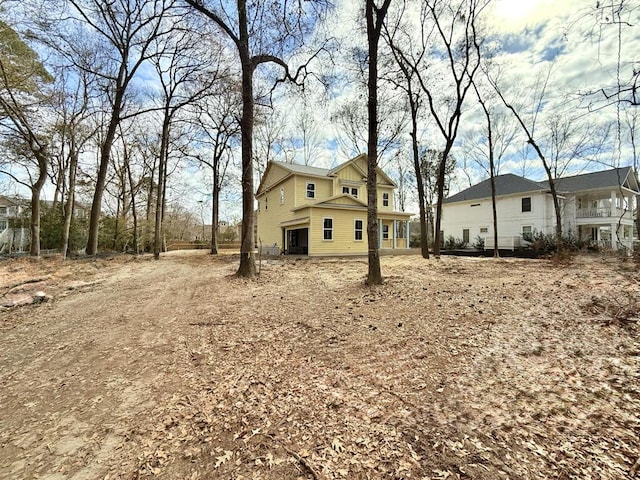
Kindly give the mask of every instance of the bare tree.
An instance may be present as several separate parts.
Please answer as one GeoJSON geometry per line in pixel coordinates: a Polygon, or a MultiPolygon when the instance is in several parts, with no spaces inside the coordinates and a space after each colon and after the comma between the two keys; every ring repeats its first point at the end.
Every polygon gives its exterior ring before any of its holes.
{"type": "Polygon", "coordinates": [[[181,28],[154,40],[156,54],[152,58],[160,84],[159,100],[162,117],[156,198],[154,241],[154,258],[158,260],[162,247],[162,224],[164,215],[167,168],[171,131],[179,113],[186,107],[197,102],[209,95],[214,84],[226,73],[224,68],[220,68],[220,63],[223,57],[221,48],[214,41],[191,28],[181,28]]]}
{"type": "Polygon", "coordinates": [[[240,105],[240,91],[229,85],[215,95],[209,98],[199,113],[197,123],[206,139],[201,142],[210,150],[208,155],[198,153],[194,155],[201,164],[211,169],[212,185],[212,220],[210,253],[218,254],[219,219],[220,213],[220,193],[227,176],[227,172],[232,156],[231,149],[239,133],[240,127],[238,122],[240,105]]]}
{"type": "Polygon", "coordinates": [[[377,208],[378,131],[378,57],[379,41],[384,23],[390,4],[392,0],[383,0],[382,5],[377,6],[374,0],[366,0],[365,9],[369,61],[368,68],[368,136],[367,149],[368,161],[367,184],[367,203],[368,269],[367,284],[372,285],[378,285],[383,283],[380,265],[377,208]]]}
{"type": "Polygon", "coordinates": [[[294,82],[302,81],[307,73],[307,65],[300,66],[295,73],[291,72],[284,56],[303,44],[314,25],[314,21],[329,4],[326,0],[318,0],[303,2],[299,0],[294,1],[252,2],[245,0],[236,0],[235,8],[227,1],[185,0],[188,4],[211,20],[233,44],[237,50],[241,68],[242,101],[243,107],[241,122],[242,152],[242,201],[243,207],[240,264],[236,274],[241,277],[251,277],[255,275],[256,269],[253,252],[255,244],[254,239],[253,135],[255,98],[254,93],[254,72],[260,65],[271,64],[281,68],[284,76],[275,83],[288,80],[294,82]]]}
{"type": "MultiPolygon", "coordinates": [[[[100,78],[104,94],[108,101],[108,113],[106,117],[106,127],[100,146],[100,154],[89,224],[89,229],[86,253],[93,256],[98,251],[98,233],[103,195],[106,183],[112,148],[119,124],[125,116],[126,96],[133,79],[142,65],[148,60],[153,53],[150,48],[155,39],[165,34],[173,28],[172,22],[165,20],[175,0],[140,0],[133,2],[126,0],[114,0],[107,5],[101,0],[67,0],[76,16],[67,20],[74,24],[80,23],[90,28],[96,36],[96,60],[91,66],[90,72],[100,78]]],[[[63,35],[59,39],[66,40],[62,48],[68,50],[67,59],[75,63],[76,46],[73,38],[68,38],[63,35]]],[[[54,45],[57,40],[51,40],[50,45],[54,45]]]]}
{"type": "MultiPolygon", "coordinates": [[[[418,125],[419,119],[419,112],[423,104],[420,87],[416,85],[416,73],[426,53],[426,49],[422,49],[415,57],[409,50],[413,42],[410,26],[397,24],[392,31],[385,27],[385,38],[389,45],[394,59],[400,71],[394,77],[387,78],[395,87],[400,89],[405,93],[411,117],[410,126],[411,148],[415,178],[418,194],[421,253],[424,259],[429,259],[429,237],[427,225],[427,210],[425,190],[421,166],[419,148],[419,129],[418,125]]],[[[400,14],[397,18],[401,19],[404,15],[400,14]]],[[[402,4],[406,8],[406,1],[402,4]]]]}
{"type": "Polygon", "coordinates": [[[447,79],[446,85],[432,83],[425,79],[421,68],[412,67],[420,86],[426,95],[430,111],[438,130],[441,134],[444,142],[443,153],[436,186],[437,196],[434,254],[438,259],[440,255],[441,235],[440,229],[445,180],[446,164],[456,139],[466,97],[480,65],[480,50],[478,26],[478,18],[488,3],[488,0],[426,0],[423,5],[424,10],[421,16],[422,31],[434,29],[435,35],[421,34],[421,49],[435,48],[444,59],[440,76],[447,79]],[[437,45],[430,45],[432,37],[438,39],[437,45]],[[449,93],[443,97],[437,95],[444,90],[449,93]]]}
{"type": "Polygon", "coordinates": [[[31,216],[30,223],[31,239],[30,254],[38,257],[40,253],[40,195],[48,176],[48,171],[51,161],[51,148],[49,140],[53,126],[47,120],[53,101],[50,85],[52,78],[40,62],[32,49],[22,41],[16,32],[4,22],[0,22],[0,102],[0,136],[6,152],[12,157],[8,164],[0,163],[0,172],[31,190],[31,216]],[[21,173],[15,171],[16,166],[21,173]]]}

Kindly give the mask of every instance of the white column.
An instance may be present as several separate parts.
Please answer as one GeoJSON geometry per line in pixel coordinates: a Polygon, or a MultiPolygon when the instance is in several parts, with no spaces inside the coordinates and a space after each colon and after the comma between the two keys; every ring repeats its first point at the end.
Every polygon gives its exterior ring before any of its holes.
{"type": "Polygon", "coordinates": [[[397,230],[398,232],[397,224],[397,220],[394,219],[393,222],[393,249],[395,250],[397,247],[397,230]]]}
{"type": "Polygon", "coordinates": [[[407,220],[405,220],[405,232],[406,230],[405,239],[405,248],[410,248],[409,236],[410,232],[410,222],[407,220]]]}
{"type": "Polygon", "coordinates": [[[611,216],[615,218],[618,214],[617,213],[616,201],[617,197],[617,192],[614,190],[612,190],[611,195],[611,216]]]}
{"type": "Polygon", "coordinates": [[[379,219],[379,226],[378,224],[379,230],[379,238],[378,247],[379,249],[382,248],[383,242],[382,220],[383,219],[379,219]]]}

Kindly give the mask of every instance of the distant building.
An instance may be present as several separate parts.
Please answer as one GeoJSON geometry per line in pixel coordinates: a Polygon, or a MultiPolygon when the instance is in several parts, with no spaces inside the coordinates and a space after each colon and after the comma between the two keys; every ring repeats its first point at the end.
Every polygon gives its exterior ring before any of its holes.
{"type": "Polygon", "coordinates": [[[5,253],[23,252],[29,249],[30,241],[30,235],[28,211],[29,211],[29,202],[23,198],[4,196],[0,195],[0,254],[5,253]]]}
{"type": "MultiPolygon", "coordinates": [[[[563,233],[605,247],[633,247],[635,210],[640,193],[637,179],[631,166],[555,179],[555,184],[560,203],[563,233]]],[[[549,235],[555,233],[556,222],[555,211],[548,182],[537,182],[512,174],[495,176],[499,248],[514,248],[536,231],[549,235]]],[[[492,249],[494,239],[490,180],[487,179],[444,200],[441,224],[442,238],[450,236],[471,243],[478,237],[484,239],[486,249],[492,249]]]]}

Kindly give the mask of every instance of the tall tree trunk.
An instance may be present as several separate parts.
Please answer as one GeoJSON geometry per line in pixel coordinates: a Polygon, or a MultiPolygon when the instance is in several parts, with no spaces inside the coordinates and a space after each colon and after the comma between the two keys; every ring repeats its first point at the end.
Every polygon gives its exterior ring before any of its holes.
{"type": "Polygon", "coordinates": [[[41,191],[46,181],[47,173],[48,160],[46,156],[43,152],[35,153],[38,164],[38,177],[31,189],[31,214],[30,227],[31,237],[30,256],[40,256],[40,199],[41,191]]]}
{"type": "Polygon", "coordinates": [[[377,210],[377,132],[378,125],[377,104],[378,56],[378,44],[381,33],[383,21],[389,7],[391,0],[385,0],[380,8],[376,7],[374,0],[366,0],[366,18],[369,59],[368,72],[368,162],[367,185],[367,198],[368,202],[367,217],[368,257],[368,269],[367,284],[372,285],[378,285],[383,283],[381,271],[379,252],[379,232],[377,210]]]}
{"type": "Polygon", "coordinates": [[[219,179],[218,165],[214,162],[213,175],[212,216],[211,241],[211,254],[218,254],[218,241],[219,209],[219,196],[220,192],[219,179]]]}
{"type": "MultiPolygon", "coordinates": [[[[120,116],[124,95],[124,90],[119,86],[116,91],[113,108],[106,135],[100,149],[100,159],[98,171],[90,216],[88,238],[86,250],[86,255],[95,255],[98,250],[98,235],[101,212],[102,200],[107,178],[108,167],[110,163],[111,150],[120,121],[120,116]]],[[[121,67],[122,76],[125,68],[121,67]]]]}
{"type": "Polygon", "coordinates": [[[73,217],[75,200],[75,189],[78,158],[78,153],[75,146],[75,142],[72,138],[70,148],[69,177],[69,181],[67,198],[64,207],[64,222],[63,237],[62,254],[64,260],[69,253],[69,244],[70,230],[73,217]]]}
{"type": "Polygon", "coordinates": [[[166,176],[166,168],[168,152],[169,127],[170,121],[168,112],[165,112],[165,117],[163,121],[161,144],[158,165],[158,178],[156,194],[156,207],[155,216],[154,239],[154,259],[159,259],[162,248],[162,226],[164,215],[164,199],[166,176]]]}
{"type": "Polygon", "coordinates": [[[256,268],[254,256],[254,209],[252,141],[254,121],[254,107],[253,76],[254,66],[250,55],[249,44],[248,22],[246,8],[246,1],[238,1],[239,32],[240,31],[238,46],[242,69],[242,96],[243,110],[241,119],[242,165],[242,216],[240,262],[236,275],[240,277],[253,277],[256,273],[256,268]]]}
{"type": "Polygon", "coordinates": [[[424,181],[420,167],[420,162],[417,137],[417,131],[418,127],[417,122],[417,107],[415,99],[412,92],[410,81],[408,83],[408,90],[412,124],[411,136],[412,142],[412,150],[418,193],[420,232],[420,239],[421,253],[424,259],[429,259],[429,247],[428,243],[429,239],[427,225],[427,217],[426,213],[424,181]]]}
{"type": "Polygon", "coordinates": [[[135,189],[134,184],[133,177],[130,164],[128,158],[125,164],[129,185],[131,200],[131,205],[133,221],[133,240],[135,256],[139,254],[138,222],[136,201],[135,200],[135,189]]]}

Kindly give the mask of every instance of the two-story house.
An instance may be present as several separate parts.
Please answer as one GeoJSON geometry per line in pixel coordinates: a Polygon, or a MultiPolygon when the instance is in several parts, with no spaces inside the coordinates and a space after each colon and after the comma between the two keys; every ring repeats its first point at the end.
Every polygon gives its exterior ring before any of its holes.
{"type": "MultiPolygon", "coordinates": [[[[270,252],[276,251],[289,254],[303,254],[311,256],[356,255],[366,255],[368,250],[367,229],[367,156],[362,154],[332,169],[327,169],[273,161],[269,162],[256,193],[258,203],[257,214],[257,237],[260,244],[270,252]]],[[[378,201],[379,243],[381,249],[408,249],[410,213],[394,211],[394,192],[397,186],[379,167],[377,172],[378,180],[377,191],[378,201]]]]}
{"type": "MultiPolygon", "coordinates": [[[[633,230],[636,200],[640,194],[637,179],[631,166],[609,170],[559,178],[554,181],[560,204],[563,233],[603,246],[617,248],[622,247],[629,248],[633,246],[633,230]]],[[[550,234],[555,233],[556,220],[553,202],[548,182],[537,182],[512,174],[495,176],[499,248],[514,248],[535,231],[550,234]]],[[[493,248],[493,223],[490,179],[487,179],[444,200],[441,227],[443,237],[452,236],[471,244],[477,236],[484,239],[486,248],[493,248]]]]}

